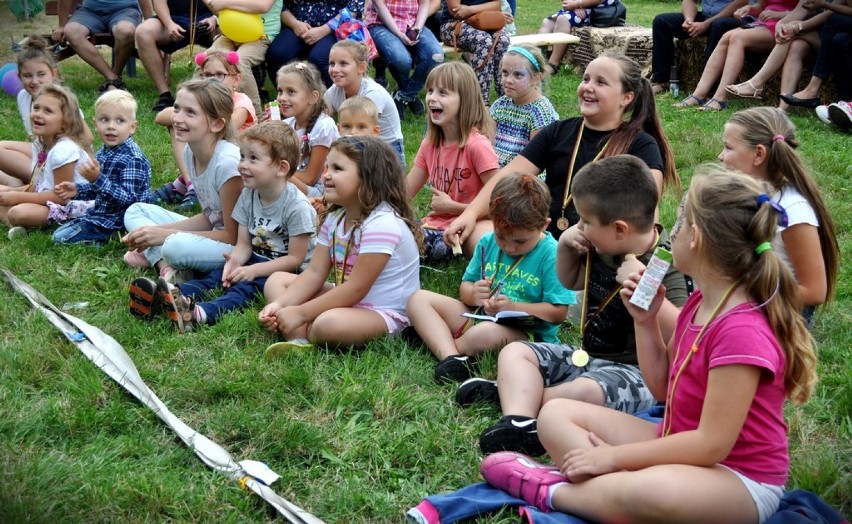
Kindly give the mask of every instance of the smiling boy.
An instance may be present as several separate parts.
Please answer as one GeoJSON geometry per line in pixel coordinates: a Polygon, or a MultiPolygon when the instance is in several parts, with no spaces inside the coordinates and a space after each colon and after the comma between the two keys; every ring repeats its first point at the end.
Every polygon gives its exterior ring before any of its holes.
{"type": "Polygon", "coordinates": [[[150,188],[151,167],[147,158],[132,138],[137,126],[136,116],[137,102],[129,92],[122,90],[112,90],[101,95],[95,103],[95,128],[104,145],[96,153],[95,162],[82,158],[79,172],[87,180],[88,184],[76,184],[72,182],[64,182],[56,186],[55,193],[63,199],[94,200],[94,204],[89,212],[60,226],[53,234],[53,240],[60,244],[81,243],[101,245],[107,242],[112,234],[124,228],[123,217],[127,208],[134,203],[143,200],[150,188]]]}

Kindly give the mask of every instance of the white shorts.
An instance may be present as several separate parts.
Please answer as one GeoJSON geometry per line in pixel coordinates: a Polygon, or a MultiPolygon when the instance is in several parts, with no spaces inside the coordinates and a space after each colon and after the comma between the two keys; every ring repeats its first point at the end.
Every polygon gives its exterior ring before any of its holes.
{"type": "Polygon", "coordinates": [[[784,486],[781,486],[758,482],[726,466],[719,464],[734,473],[744,484],[756,505],[758,511],[759,523],[763,523],[765,521],[777,511],[782,497],[785,491],[784,486]]]}

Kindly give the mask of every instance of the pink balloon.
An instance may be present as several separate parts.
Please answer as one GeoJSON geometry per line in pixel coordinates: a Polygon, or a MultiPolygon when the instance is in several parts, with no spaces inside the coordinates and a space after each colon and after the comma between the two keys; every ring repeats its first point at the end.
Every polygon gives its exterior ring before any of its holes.
{"type": "Polygon", "coordinates": [[[16,97],[23,88],[23,86],[17,74],[17,70],[11,70],[6,72],[2,79],[2,90],[11,96],[16,97]]]}

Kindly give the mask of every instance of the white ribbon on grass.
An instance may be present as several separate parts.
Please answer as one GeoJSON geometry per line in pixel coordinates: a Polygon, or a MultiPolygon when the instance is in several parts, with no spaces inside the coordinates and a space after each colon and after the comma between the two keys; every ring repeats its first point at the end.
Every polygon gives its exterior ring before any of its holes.
{"type": "Polygon", "coordinates": [[[224,448],[190,427],[170,412],[166,406],[142,380],[132,360],[118,342],[98,328],[87,323],[58,309],[36,290],[19,279],[8,270],[2,269],[3,276],[13,289],[24,296],[90,360],[104,372],[162,419],[205,464],[223,475],[236,481],[247,490],[249,489],[269,503],[289,522],[296,524],[324,524],[322,520],[283,498],[267,485],[280,477],[263,464],[252,460],[246,460],[236,463],[224,448]]]}

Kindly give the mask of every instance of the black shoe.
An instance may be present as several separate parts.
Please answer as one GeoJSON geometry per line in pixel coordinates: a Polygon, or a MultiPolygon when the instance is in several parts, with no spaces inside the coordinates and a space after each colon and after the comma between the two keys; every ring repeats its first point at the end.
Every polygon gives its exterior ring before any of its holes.
{"type": "Polygon", "coordinates": [[[189,212],[193,210],[200,205],[198,200],[196,191],[194,189],[190,189],[183,197],[180,203],[176,206],[176,210],[180,212],[189,212]]]}
{"type": "Polygon", "coordinates": [[[479,442],[482,453],[487,454],[503,451],[513,451],[532,456],[542,456],[546,451],[541,444],[537,432],[537,420],[533,418],[517,416],[503,416],[497,424],[483,431],[480,436],[479,442]]]}
{"type": "Polygon", "coordinates": [[[399,93],[397,90],[392,96],[398,113],[398,115],[401,122],[404,118],[406,105],[408,104],[402,100],[398,97],[399,93]]]}
{"type": "Polygon", "coordinates": [[[456,402],[463,407],[467,407],[475,403],[481,403],[499,405],[500,401],[496,382],[479,378],[471,378],[462,383],[459,387],[456,393],[456,402]]]}
{"type": "Polygon", "coordinates": [[[374,79],[377,84],[386,89],[387,89],[388,85],[388,81],[384,69],[380,72],[377,67],[375,78],[374,79]]]}
{"type": "Polygon", "coordinates": [[[111,87],[118,89],[127,91],[127,87],[121,76],[114,79],[110,79],[106,80],[97,87],[97,93],[100,95],[105,93],[110,90],[111,87]]]}
{"type": "Polygon", "coordinates": [[[411,346],[416,347],[421,347],[425,345],[422,339],[413,326],[407,326],[401,330],[399,334],[400,338],[411,346]]]}
{"type": "Polygon", "coordinates": [[[176,190],[174,184],[169,182],[151,192],[151,197],[149,203],[156,204],[173,204],[181,201],[184,195],[176,190]]]}
{"type": "Polygon", "coordinates": [[[415,99],[407,103],[407,106],[411,113],[415,115],[421,115],[425,113],[425,107],[423,103],[419,98],[415,98],[415,99]]]}
{"type": "Polygon", "coordinates": [[[156,282],[149,278],[141,277],[133,280],[129,287],[129,309],[132,314],[146,320],[151,320],[157,316],[162,310],[162,301],[158,292],[156,282]]]}
{"type": "Polygon", "coordinates": [[[446,358],[436,365],[435,370],[435,378],[438,383],[462,382],[470,378],[473,374],[472,364],[474,363],[470,357],[461,355],[453,355],[446,358]]]}
{"type": "Polygon", "coordinates": [[[813,109],[821,105],[821,100],[819,97],[809,98],[799,98],[793,95],[781,94],[780,97],[783,101],[792,106],[802,107],[809,108],[813,109]]]}
{"type": "Polygon", "coordinates": [[[152,111],[158,113],[163,110],[169,107],[173,106],[175,101],[171,93],[168,91],[160,94],[158,99],[154,106],[152,107],[152,111]]]}

